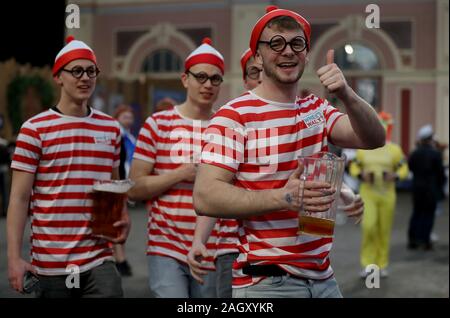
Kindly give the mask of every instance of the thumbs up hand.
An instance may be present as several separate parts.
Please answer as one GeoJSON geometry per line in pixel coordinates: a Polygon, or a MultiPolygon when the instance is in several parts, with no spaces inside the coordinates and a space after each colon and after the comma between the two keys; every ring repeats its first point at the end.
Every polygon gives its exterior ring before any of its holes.
{"type": "Polygon", "coordinates": [[[326,65],[320,68],[317,73],[321,82],[327,89],[329,93],[334,93],[338,98],[343,99],[346,97],[349,92],[350,87],[347,83],[345,78],[342,72],[339,68],[334,62],[334,50],[328,50],[326,60],[326,65]]]}

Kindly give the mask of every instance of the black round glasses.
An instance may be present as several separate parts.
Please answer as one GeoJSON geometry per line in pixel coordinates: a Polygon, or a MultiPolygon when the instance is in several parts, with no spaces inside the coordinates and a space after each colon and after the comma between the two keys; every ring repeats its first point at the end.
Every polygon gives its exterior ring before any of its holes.
{"type": "Polygon", "coordinates": [[[223,79],[221,75],[215,74],[211,76],[209,76],[204,72],[194,73],[190,71],[188,71],[185,73],[191,74],[200,84],[204,84],[209,79],[212,85],[215,86],[219,86],[223,81],[223,79]]]}
{"type": "Polygon", "coordinates": [[[86,69],[81,68],[83,67],[77,67],[77,66],[71,69],[72,70],[63,69],[61,70],[70,73],[74,78],[81,79],[85,72],[89,78],[96,78],[100,72],[101,71],[97,68],[93,67],[89,67],[86,69]]]}
{"type": "Polygon", "coordinates": [[[279,53],[285,50],[286,46],[290,45],[291,49],[296,53],[299,53],[303,51],[307,48],[307,42],[305,38],[301,36],[294,37],[291,41],[287,42],[285,38],[283,36],[279,35],[275,35],[269,40],[271,41],[259,41],[259,43],[261,43],[268,44],[270,48],[274,51],[279,53]]]}

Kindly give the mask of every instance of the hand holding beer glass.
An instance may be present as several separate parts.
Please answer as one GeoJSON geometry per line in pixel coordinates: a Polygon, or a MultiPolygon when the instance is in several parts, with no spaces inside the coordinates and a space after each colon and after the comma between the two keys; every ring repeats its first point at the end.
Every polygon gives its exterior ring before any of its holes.
{"type": "Polygon", "coordinates": [[[362,217],[364,210],[364,203],[361,198],[360,194],[355,194],[349,186],[342,182],[340,193],[338,210],[343,211],[346,217],[350,217],[355,218],[355,224],[359,224],[362,219],[362,217]]]}
{"type": "Polygon", "coordinates": [[[129,180],[101,180],[94,182],[92,196],[93,203],[91,225],[92,235],[110,240],[115,243],[119,243],[124,240],[122,237],[122,227],[128,225],[128,220],[123,220],[123,213],[126,202],[126,192],[135,184],[129,180]]]}
{"type": "MultiPolygon", "coordinates": [[[[345,157],[339,157],[334,154],[326,152],[320,152],[310,156],[304,157],[300,157],[299,161],[303,164],[304,168],[301,178],[304,181],[324,182],[330,185],[331,189],[335,191],[333,195],[334,199],[329,208],[323,212],[316,212],[312,210],[308,210],[308,208],[305,204],[301,204],[299,215],[299,228],[298,233],[323,237],[332,237],[334,232],[334,228],[337,206],[337,198],[339,198],[345,164],[345,157]]],[[[302,198],[304,202],[307,197],[305,191],[302,198]]],[[[324,188],[323,191],[329,191],[324,188]]],[[[320,189],[315,190],[320,191],[320,189]]]]}

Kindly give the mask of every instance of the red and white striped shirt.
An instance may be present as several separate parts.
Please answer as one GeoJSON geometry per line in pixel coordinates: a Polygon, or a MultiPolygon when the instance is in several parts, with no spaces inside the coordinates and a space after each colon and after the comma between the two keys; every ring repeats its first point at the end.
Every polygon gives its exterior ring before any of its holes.
{"type": "MultiPolygon", "coordinates": [[[[203,140],[202,135],[210,121],[194,120],[182,117],[178,111],[178,106],[172,109],[155,113],[147,119],[140,131],[133,158],[145,161],[154,164],[153,175],[162,175],[175,169],[184,163],[192,162],[200,156],[203,140]]],[[[149,200],[147,204],[149,212],[148,229],[148,242],[147,255],[161,255],[173,258],[187,264],[187,255],[192,244],[197,216],[194,210],[192,197],[193,191],[193,183],[184,181],[177,184],[153,200],[149,200]]],[[[214,269],[214,261],[217,232],[214,229],[206,245],[210,257],[204,259],[203,267],[207,269],[214,269]]]]}
{"type": "MultiPolygon", "coordinates": [[[[327,140],[334,125],[342,114],[325,100],[312,95],[293,103],[278,103],[262,99],[252,92],[248,92],[224,105],[214,116],[206,132],[206,141],[202,153],[202,162],[224,168],[234,173],[236,177],[233,185],[249,190],[259,190],[281,188],[286,184],[288,178],[298,165],[297,156],[305,156],[327,150],[327,140]]],[[[332,244],[332,239],[297,234],[298,226],[298,212],[284,210],[238,220],[239,248],[240,254],[233,266],[233,288],[245,287],[256,283],[264,278],[248,276],[242,273],[242,268],[248,265],[259,265],[276,264],[293,275],[313,279],[325,279],[333,275],[329,259],[329,254],[332,244]]]]}
{"type": "Polygon", "coordinates": [[[94,180],[111,180],[113,167],[119,166],[120,140],[120,126],[112,117],[92,108],[89,116],[82,118],[63,115],[51,109],[35,116],[24,123],[19,133],[11,167],[17,170],[35,174],[30,205],[31,213],[31,247],[32,264],[40,275],[64,275],[69,264],[79,265],[80,273],[89,270],[112,258],[112,251],[108,242],[91,237],[90,225],[92,204],[90,194],[94,180]]]}
{"type": "Polygon", "coordinates": [[[216,248],[216,257],[217,257],[232,253],[239,253],[238,244],[239,246],[238,225],[237,220],[233,219],[227,219],[219,218],[217,222],[219,228],[217,241],[216,248]]]}

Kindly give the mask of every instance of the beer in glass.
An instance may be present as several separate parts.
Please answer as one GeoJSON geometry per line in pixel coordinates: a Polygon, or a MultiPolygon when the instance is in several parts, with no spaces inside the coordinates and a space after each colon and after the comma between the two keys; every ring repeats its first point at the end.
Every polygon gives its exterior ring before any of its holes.
{"type": "Polygon", "coordinates": [[[126,194],[133,184],[130,180],[102,180],[100,181],[95,181],[93,187],[92,198],[93,202],[91,224],[92,234],[98,236],[104,236],[112,238],[117,238],[120,234],[120,228],[112,226],[114,223],[121,220],[122,213],[126,199],[126,194]]]}
{"type": "Polygon", "coordinates": [[[301,179],[305,181],[314,181],[327,182],[335,191],[333,195],[334,199],[329,209],[324,212],[309,212],[302,203],[299,214],[299,226],[298,233],[303,234],[324,237],[332,237],[334,233],[334,229],[338,202],[337,198],[339,198],[345,165],[345,156],[341,157],[329,152],[320,152],[311,156],[301,157],[298,160],[304,164],[304,170],[301,179]]]}

